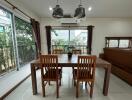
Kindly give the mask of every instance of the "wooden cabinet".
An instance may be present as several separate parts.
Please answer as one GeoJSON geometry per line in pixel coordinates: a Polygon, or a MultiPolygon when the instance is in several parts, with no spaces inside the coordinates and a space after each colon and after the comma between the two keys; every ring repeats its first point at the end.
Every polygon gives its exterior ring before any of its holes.
{"type": "Polygon", "coordinates": [[[104,53],[100,54],[99,56],[103,59],[111,63],[112,65],[112,73],[116,75],[127,82],[132,85],[132,37],[105,37],[105,44],[104,53]]]}
{"type": "Polygon", "coordinates": [[[104,48],[104,53],[99,56],[101,57],[112,64],[112,68],[110,69],[112,69],[112,73],[116,75],[127,82],[128,83],[132,85],[132,49],[128,49],[112,48],[104,48]]]}

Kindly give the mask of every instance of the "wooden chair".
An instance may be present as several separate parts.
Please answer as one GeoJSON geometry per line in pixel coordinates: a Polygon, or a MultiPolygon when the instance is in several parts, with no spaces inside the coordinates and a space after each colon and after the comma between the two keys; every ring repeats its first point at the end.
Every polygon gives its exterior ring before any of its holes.
{"type": "Polygon", "coordinates": [[[45,98],[45,87],[47,83],[47,82],[51,81],[55,81],[56,82],[56,86],[57,98],[59,97],[59,85],[61,85],[61,74],[58,68],[58,59],[57,55],[42,55],[40,56],[41,66],[41,73],[42,87],[42,93],[45,98]]]}
{"type": "Polygon", "coordinates": [[[79,95],[79,83],[82,82],[86,82],[85,84],[87,87],[87,83],[89,84],[90,88],[90,96],[92,99],[93,91],[95,77],[95,73],[96,61],[96,56],[78,56],[78,64],[77,69],[75,69],[73,73],[74,74],[73,77],[74,75],[73,79],[74,77],[74,82],[76,82],[76,97],[80,96],[79,95]]]}
{"type": "MultiPolygon", "coordinates": [[[[63,49],[54,49],[52,53],[53,54],[63,54],[63,49]]],[[[61,78],[62,76],[62,66],[61,66],[57,69],[59,69],[61,73],[61,78]]]]}
{"type": "Polygon", "coordinates": [[[81,50],[79,49],[73,49],[72,52],[72,54],[81,54],[81,50]]]}
{"type": "MultiPolygon", "coordinates": [[[[72,52],[72,54],[81,54],[81,50],[79,49],[73,49],[72,52]]],[[[72,67],[72,72],[73,74],[74,69],[78,69],[76,67],[72,67]]],[[[74,73],[73,76],[74,78],[74,73]]],[[[75,85],[75,84],[74,83],[74,85],[75,85]]]]}
{"type": "Polygon", "coordinates": [[[63,53],[63,49],[54,49],[52,53],[53,54],[62,54],[63,53]]]}

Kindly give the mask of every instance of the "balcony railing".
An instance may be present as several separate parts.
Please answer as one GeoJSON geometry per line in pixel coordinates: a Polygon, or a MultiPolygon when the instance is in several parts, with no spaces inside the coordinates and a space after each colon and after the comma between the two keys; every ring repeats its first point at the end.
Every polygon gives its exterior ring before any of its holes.
{"type": "Polygon", "coordinates": [[[81,52],[82,54],[86,54],[87,52],[87,45],[52,45],[52,51],[55,49],[63,49],[63,53],[68,53],[70,47],[70,50],[74,49],[78,49],[82,51],[81,52]]]}
{"type": "MultiPolygon", "coordinates": [[[[10,70],[14,70],[16,68],[15,59],[17,57],[14,57],[14,50],[12,49],[15,49],[11,46],[1,46],[0,49],[0,75],[4,73],[9,71],[10,70]]],[[[30,45],[22,45],[18,46],[19,61],[19,64],[22,66],[27,63],[33,60],[36,56],[36,48],[34,44],[30,45]]]]}

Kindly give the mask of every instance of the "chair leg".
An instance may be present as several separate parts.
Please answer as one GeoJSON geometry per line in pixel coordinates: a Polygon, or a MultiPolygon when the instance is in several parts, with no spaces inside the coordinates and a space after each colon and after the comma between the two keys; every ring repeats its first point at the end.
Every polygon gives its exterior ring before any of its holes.
{"type": "Polygon", "coordinates": [[[59,98],[59,85],[57,80],[56,82],[56,86],[57,98],[59,98]]]}
{"type": "Polygon", "coordinates": [[[42,94],[44,98],[45,96],[45,85],[43,81],[42,83],[42,94]]]}
{"type": "Polygon", "coordinates": [[[62,77],[62,71],[61,73],[61,79],[62,77]]]}
{"type": "Polygon", "coordinates": [[[94,84],[92,81],[90,88],[90,98],[92,98],[93,94],[93,90],[94,84]]]}
{"type": "Polygon", "coordinates": [[[73,74],[73,81],[75,87],[76,85],[76,81],[74,73],[73,74]]]}
{"type": "Polygon", "coordinates": [[[61,66],[60,78],[59,86],[60,85],[61,87],[61,83],[62,75],[62,68],[61,66]]]}
{"type": "Polygon", "coordinates": [[[62,77],[62,67],[61,69],[61,79],[62,77]]]}
{"type": "Polygon", "coordinates": [[[85,86],[87,86],[87,80],[85,83],[85,86]]]}
{"type": "Polygon", "coordinates": [[[72,68],[73,80],[74,86],[76,86],[75,76],[74,71],[74,67],[72,67],[72,68]]]}
{"type": "Polygon", "coordinates": [[[51,85],[49,80],[48,83],[50,85],[51,85]]]}
{"type": "Polygon", "coordinates": [[[79,94],[79,81],[77,81],[76,88],[76,98],[78,98],[79,94]]]}
{"type": "Polygon", "coordinates": [[[61,87],[61,77],[60,80],[59,84],[61,87]]]}
{"type": "Polygon", "coordinates": [[[74,86],[76,86],[76,81],[73,77],[74,86]]]}

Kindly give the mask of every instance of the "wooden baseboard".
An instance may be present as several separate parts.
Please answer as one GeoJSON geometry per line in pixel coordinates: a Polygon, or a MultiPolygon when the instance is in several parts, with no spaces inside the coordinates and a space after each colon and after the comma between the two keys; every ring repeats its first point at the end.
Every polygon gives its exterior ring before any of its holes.
{"type": "Polygon", "coordinates": [[[0,100],[2,100],[6,97],[14,90],[21,84],[29,77],[30,77],[31,74],[30,74],[26,77],[13,87],[3,95],[0,97],[0,100]]]}
{"type": "Polygon", "coordinates": [[[112,65],[112,70],[111,68],[112,73],[119,77],[121,79],[128,83],[128,84],[132,86],[132,74],[129,73],[123,70],[116,66],[112,65]]]}

